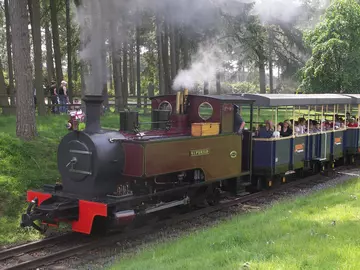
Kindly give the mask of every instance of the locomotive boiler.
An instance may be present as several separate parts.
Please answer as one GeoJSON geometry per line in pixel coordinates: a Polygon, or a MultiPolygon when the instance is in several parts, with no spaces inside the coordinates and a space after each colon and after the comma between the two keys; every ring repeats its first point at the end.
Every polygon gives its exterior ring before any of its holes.
{"type": "Polygon", "coordinates": [[[102,129],[100,123],[101,96],[86,96],[84,100],[86,108],[86,129],[82,131],[74,130],[68,133],[61,141],[58,148],[58,167],[61,177],[61,184],[45,185],[42,190],[30,190],[27,194],[29,206],[21,221],[22,227],[31,226],[41,231],[51,225],[56,226],[61,222],[70,223],[73,231],[90,234],[95,223],[113,227],[121,226],[140,216],[154,213],[177,206],[194,205],[205,201],[210,204],[216,204],[222,191],[241,192],[241,182],[249,181],[251,162],[241,157],[251,155],[251,137],[249,133],[239,136],[233,132],[234,120],[234,104],[247,105],[252,116],[252,100],[237,96],[209,96],[191,95],[185,90],[172,95],[157,96],[151,99],[152,107],[151,130],[142,131],[137,112],[124,111],[120,113],[120,130],[110,130],[102,129]]]}

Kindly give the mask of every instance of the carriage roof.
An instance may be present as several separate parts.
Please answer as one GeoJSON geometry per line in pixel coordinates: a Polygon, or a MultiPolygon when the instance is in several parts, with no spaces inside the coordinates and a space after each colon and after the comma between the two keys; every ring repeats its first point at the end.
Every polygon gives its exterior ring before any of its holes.
{"type": "Polygon", "coordinates": [[[356,105],[360,104],[360,94],[344,94],[344,96],[347,96],[351,98],[351,104],[356,105]]]}
{"type": "MultiPolygon", "coordinates": [[[[233,103],[248,103],[250,104],[254,102],[255,100],[245,97],[241,95],[203,95],[189,94],[190,98],[191,96],[195,97],[207,99],[212,99],[216,100],[220,102],[233,103]]],[[[173,94],[171,95],[162,95],[150,97],[150,100],[158,98],[162,98],[168,96],[174,96],[173,94]]]]}
{"type": "Polygon", "coordinates": [[[287,106],[291,106],[328,105],[347,104],[351,103],[351,97],[343,95],[337,94],[242,94],[244,98],[255,100],[254,106],[270,107],[287,106]]]}

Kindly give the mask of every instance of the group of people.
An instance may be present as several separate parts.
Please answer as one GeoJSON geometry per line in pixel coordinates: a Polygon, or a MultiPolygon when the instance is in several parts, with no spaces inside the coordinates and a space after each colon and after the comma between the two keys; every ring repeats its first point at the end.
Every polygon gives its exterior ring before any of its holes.
{"type": "MultiPolygon", "coordinates": [[[[345,128],[345,123],[344,119],[335,114],[335,121],[322,120],[321,122],[314,120],[309,119],[309,123],[305,118],[300,118],[296,121],[290,120],[286,120],[277,124],[275,128],[274,124],[269,120],[265,120],[265,125],[260,128],[257,132],[256,137],[263,138],[275,138],[286,137],[294,135],[298,135],[310,133],[317,133],[323,131],[331,130],[335,129],[336,130],[340,129],[345,128]],[[292,123],[294,123],[294,127],[292,127],[292,123]]],[[[347,114],[347,127],[358,127],[358,122],[356,118],[347,114]]]]}
{"type": "Polygon", "coordinates": [[[69,102],[68,97],[67,82],[63,80],[59,88],[58,89],[55,81],[51,81],[51,85],[49,89],[52,105],[53,105],[51,111],[54,114],[62,113],[66,113],[67,112],[67,108],[66,104],[69,102]],[[62,106],[55,106],[59,104],[62,106]]]}

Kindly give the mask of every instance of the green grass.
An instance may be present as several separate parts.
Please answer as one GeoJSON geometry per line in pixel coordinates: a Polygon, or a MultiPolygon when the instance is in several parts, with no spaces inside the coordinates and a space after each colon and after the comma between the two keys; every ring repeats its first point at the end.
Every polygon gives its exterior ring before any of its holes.
{"type": "MultiPolygon", "coordinates": [[[[60,179],[57,167],[57,161],[56,157],[58,144],[63,136],[69,132],[64,128],[69,116],[50,116],[37,118],[37,127],[39,135],[34,141],[28,142],[24,142],[15,137],[16,125],[16,118],[13,116],[5,117],[0,115],[0,245],[12,243],[25,240],[35,239],[39,238],[39,234],[33,230],[27,231],[19,227],[21,213],[23,213],[26,206],[26,190],[33,188],[40,188],[47,183],[51,184],[60,179]]],[[[102,118],[102,126],[110,128],[119,128],[119,116],[114,113],[102,118]]],[[[149,117],[140,117],[140,121],[148,121],[149,117]]],[[[143,128],[147,128],[144,124],[143,128]]]]}
{"type": "Polygon", "coordinates": [[[360,228],[360,205],[356,199],[360,196],[360,184],[357,179],[337,187],[322,191],[310,196],[278,203],[264,211],[241,215],[209,229],[201,229],[177,240],[145,247],[136,254],[127,256],[110,269],[154,269],[159,270],[194,269],[198,270],[205,269],[267,269],[360,269],[360,240],[359,236],[360,228]],[[333,220],[337,223],[332,225],[333,220]],[[248,268],[243,265],[248,264],[248,268]]]}

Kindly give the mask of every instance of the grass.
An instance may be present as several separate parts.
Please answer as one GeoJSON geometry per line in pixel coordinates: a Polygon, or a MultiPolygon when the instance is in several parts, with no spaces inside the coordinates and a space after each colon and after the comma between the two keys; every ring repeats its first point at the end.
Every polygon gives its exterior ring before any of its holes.
{"type": "Polygon", "coordinates": [[[279,203],[263,211],[238,216],[212,228],[199,230],[177,240],[159,244],[154,244],[141,250],[135,255],[129,255],[109,269],[122,269],[133,270],[137,269],[176,270],[194,269],[199,270],[204,269],[287,269],[360,269],[360,241],[359,237],[360,227],[360,205],[356,198],[360,196],[360,184],[357,178],[343,185],[318,192],[313,195],[279,203]]]}
{"type": "MultiPolygon", "coordinates": [[[[6,117],[0,115],[0,245],[12,243],[20,241],[33,240],[39,238],[39,234],[33,230],[28,231],[20,228],[20,215],[24,212],[26,205],[26,190],[33,188],[40,188],[47,183],[51,184],[56,182],[60,177],[57,167],[57,147],[62,137],[68,132],[65,127],[68,117],[66,116],[57,116],[37,117],[37,127],[39,135],[34,141],[28,142],[24,142],[15,137],[16,125],[16,118],[13,116],[6,117]]],[[[119,128],[119,116],[114,113],[102,118],[102,126],[110,128],[119,128]]],[[[148,117],[140,117],[140,121],[148,121],[148,117]]]]}

